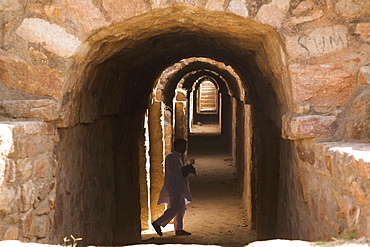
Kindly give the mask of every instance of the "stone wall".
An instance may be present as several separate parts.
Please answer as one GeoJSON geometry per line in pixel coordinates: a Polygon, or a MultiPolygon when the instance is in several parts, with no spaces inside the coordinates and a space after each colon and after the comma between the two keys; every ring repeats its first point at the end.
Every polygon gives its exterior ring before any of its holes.
{"type": "Polygon", "coordinates": [[[88,125],[78,125],[70,129],[60,129],[58,132],[60,139],[56,148],[59,162],[57,177],[56,210],[54,229],[55,237],[60,241],[66,236],[73,235],[76,237],[83,237],[83,244],[101,244],[106,243],[106,240],[112,239],[112,226],[115,222],[114,197],[114,168],[113,151],[117,136],[112,133],[115,128],[115,118],[108,119],[104,119],[88,125]],[[97,129],[102,131],[91,131],[97,129]]]}
{"type": "MultiPolygon", "coordinates": [[[[328,144],[317,144],[318,139],[334,137],[329,141],[369,142],[368,107],[360,103],[369,99],[365,88],[369,84],[367,68],[370,61],[370,4],[368,0],[268,0],[264,1],[238,0],[172,0],[166,1],[118,0],[8,0],[0,2],[0,79],[1,151],[1,214],[0,237],[21,239],[25,241],[56,242],[73,230],[84,235],[87,242],[93,238],[98,243],[115,235],[109,231],[103,234],[98,233],[99,227],[112,227],[112,172],[131,172],[126,176],[121,174],[122,184],[115,181],[121,193],[127,192],[133,198],[126,202],[115,193],[115,201],[123,207],[119,217],[135,218],[128,242],[139,241],[138,190],[137,146],[128,144],[137,143],[141,123],[140,118],[148,106],[150,92],[156,79],[165,68],[186,57],[201,55],[226,62],[237,71],[251,94],[251,103],[258,106],[261,116],[268,118],[271,126],[278,126],[285,140],[280,140],[280,163],[279,204],[277,225],[281,236],[315,240],[355,229],[368,236],[366,197],[367,177],[357,171],[366,168],[365,162],[344,158],[328,144]],[[123,120],[111,120],[119,115],[124,115],[123,120]],[[127,212],[133,206],[135,213],[131,215],[127,212]],[[111,143],[116,137],[123,137],[115,143],[111,143]]],[[[257,145],[268,141],[263,138],[256,142],[256,148],[262,150],[270,145],[257,145]]],[[[128,225],[117,225],[117,230],[126,229],[128,225]]]]}
{"type": "Polygon", "coordinates": [[[55,128],[52,124],[46,123],[39,121],[3,121],[0,125],[0,208],[1,215],[0,228],[0,239],[17,239],[25,241],[35,241],[39,240],[44,243],[48,242],[55,241],[54,236],[50,234],[55,223],[54,219],[56,202],[56,188],[57,162],[54,153],[54,149],[55,143],[58,139],[55,128]]]}
{"type": "Polygon", "coordinates": [[[370,165],[369,126],[369,100],[370,93],[369,89],[368,66],[364,66],[360,70],[358,77],[359,85],[342,111],[333,123],[328,117],[329,124],[314,129],[302,124],[302,129],[297,128],[297,133],[316,136],[320,133],[321,141],[314,139],[298,140],[294,142],[285,141],[287,151],[281,155],[281,159],[288,162],[283,163],[281,174],[287,174],[287,179],[281,182],[279,211],[281,219],[287,219],[288,225],[278,228],[279,235],[314,241],[318,239],[329,240],[333,237],[341,238],[369,236],[369,203],[368,191],[370,187],[368,174],[370,165]],[[335,126],[339,126],[334,135],[329,134],[335,126]]]}
{"type": "Polygon", "coordinates": [[[284,217],[289,219],[285,227],[278,228],[278,234],[285,237],[288,232],[294,238],[315,241],[319,239],[328,241],[332,238],[347,238],[369,236],[369,199],[368,195],[369,185],[369,157],[370,147],[368,143],[339,142],[329,142],[315,143],[311,141],[301,141],[292,146],[296,151],[296,163],[291,165],[286,184],[281,189],[280,199],[285,208],[279,212],[287,213],[284,217]]]}

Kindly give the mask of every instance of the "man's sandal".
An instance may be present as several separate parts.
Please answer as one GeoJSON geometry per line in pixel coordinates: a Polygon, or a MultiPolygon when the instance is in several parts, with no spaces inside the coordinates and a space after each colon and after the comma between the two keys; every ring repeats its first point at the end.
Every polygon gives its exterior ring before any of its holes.
{"type": "Polygon", "coordinates": [[[184,230],[176,230],[176,234],[177,236],[184,235],[191,235],[191,233],[184,230]]]}
{"type": "Polygon", "coordinates": [[[154,221],[152,224],[153,227],[158,235],[161,236],[164,234],[162,233],[160,225],[159,225],[154,221]]]}

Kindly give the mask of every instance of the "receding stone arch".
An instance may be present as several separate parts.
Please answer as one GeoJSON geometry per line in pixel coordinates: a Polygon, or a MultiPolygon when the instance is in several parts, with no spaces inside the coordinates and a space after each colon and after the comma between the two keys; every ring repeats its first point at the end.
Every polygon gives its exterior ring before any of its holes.
{"type": "Polygon", "coordinates": [[[200,77],[200,74],[208,74],[213,77],[218,78],[224,82],[228,79],[229,83],[225,83],[226,86],[231,95],[240,100],[244,101],[244,87],[242,82],[238,74],[234,71],[232,67],[227,65],[222,62],[216,61],[212,59],[199,57],[199,58],[194,57],[181,60],[180,62],[176,63],[165,70],[164,71],[158,80],[157,86],[158,90],[162,90],[167,92],[163,95],[165,103],[169,99],[173,98],[174,93],[170,93],[176,88],[185,88],[189,89],[191,84],[194,82],[194,78],[200,77]],[[167,69],[171,72],[166,72],[167,69]]]}
{"type": "MultiPolygon", "coordinates": [[[[155,100],[165,102],[163,103],[172,108],[173,101],[180,92],[185,90],[182,100],[189,99],[194,84],[198,78],[205,76],[212,78],[216,81],[223,93],[229,97],[233,97],[238,101],[245,102],[249,101],[245,97],[246,88],[237,73],[233,70],[231,66],[225,65],[224,63],[207,58],[197,58],[193,57],[184,59],[165,69],[157,81],[156,86],[153,91],[153,96],[155,100]],[[227,82],[225,78],[229,80],[227,82]]],[[[230,119],[230,123],[233,118],[230,110],[229,114],[224,114],[224,119],[230,119]]],[[[230,129],[233,124],[227,124],[227,128],[230,129]]],[[[229,99],[228,105],[232,105],[231,99],[229,99]]],[[[231,145],[235,150],[235,142],[231,145]]],[[[185,126],[189,125],[188,120],[185,126]]],[[[236,132],[232,134],[236,137],[236,132]]],[[[187,138],[187,134],[182,137],[187,138]]],[[[223,140],[226,142],[231,142],[228,140],[223,140]]]]}

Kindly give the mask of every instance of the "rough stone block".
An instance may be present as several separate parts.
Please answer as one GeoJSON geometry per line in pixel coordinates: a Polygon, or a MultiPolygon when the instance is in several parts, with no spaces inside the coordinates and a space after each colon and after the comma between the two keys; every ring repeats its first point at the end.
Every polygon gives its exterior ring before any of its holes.
{"type": "Polygon", "coordinates": [[[74,14],[74,15],[78,20],[83,27],[86,32],[90,32],[97,29],[107,25],[110,24],[105,20],[104,16],[97,7],[93,4],[91,0],[66,0],[67,7],[70,13],[74,14]]]}
{"type": "MultiPolygon", "coordinates": [[[[348,27],[341,25],[336,25],[331,27],[319,27],[309,32],[286,38],[286,43],[287,51],[290,57],[294,58],[301,57],[307,58],[320,56],[347,48],[349,46],[348,27]]],[[[315,15],[320,16],[320,11],[315,15]]]]}
{"type": "Polygon", "coordinates": [[[16,192],[14,188],[9,188],[3,184],[1,187],[0,194],[0,212],[7,213],[9,214],[13,212],[14,208],[14,206],[12,206],[12,204],[16,197],[16,192]]]}
{"type": "Polygon", "coordinates": [[[350,179],[351,191],[355,198],[359,206],[364,206],[367,198],[368,193],[367,184],[366,184],[362,181],[360,177],[356,176],[351,176],[350,179]]]}
{"type": "Polygon", "coordinates": [[[54,4],[52,5],[45,5],[44,8],[45,14],[50,17],[55,17],[60,20],[64,21],[66,20],[66,16],[65,15],[62,11],[63,10],[63,6],[60,4],[54,4]]]}
{"type": "Polygon", "coordinates": [[[370,12],[370,2],[367,0],[339,0],[335,5],[334,9],[337,13],[341,14],[346,17],[354,17],[359,16],[365,14],[369,14],[370,12]]]}
{"type": "MultiPolygon", "coordinates": [[[[16,143],[17,148],[16,149],[15,155],[20,158],[24,158],[23,159],[30,157],[33,157],[37,155],[37,151],[36,150],[35,145],[32,140],[26,139],[22,140],[20,140],[20,141],[16,143]]],[[[18,160],[17,163],[17,167],[21,165],[23,161],[22,160],[18,160]]]]}
{"type": "Polygon", "coordinates": [[[370,65],[365,65],[367,66],[362,66],[359,71],[358,78],[358,82],[359,84],[370,85],[370,65]]]}
{"type": "Polygon", "coordinates": [[[37,3],[39,4],[29,4],[27,5],[27,9],[28,11],[42,15],[44,14],[44,8],[43,4],[37,3]]]}
{"type": "Polygon", "coordinates": [[[54,124],[38,121],[25,121],[21,122],[17,122],[17,125],[22,127],[24,131],[23,133],[28,134],[33,134],[50,135],[55,133],[55,129],[53,125],[54,124]]]}
{"type": "Polygon", "coordinates": [[[17,164],[18,180],[22,182],[24,182],[30,179],[34,174],[34,170],[33,159],[29,158],[24,158],[26,159],[19,159],[17,160],[17,164]]]}
{"type": "Polygon", "coordinates": [[[42,19],[34,18],[28,18],[24,19],[22,23],[16,32],[19,36],[30,42],[37,43],[41,45],[47,50],[56,54],[62,57],[67,58],[71,57],[75,55],[77,50],[82,43],[78,38],[68,33],[67,33],[66,29],[56,24],[52,24],[42,19]]]}
{"type": "Polygon", "coordinates": [[[4,236],[4,240],[15,240],[19,239],[19,237],[20,231],[18,227],[10,226],[12,227],[9,227],[6,231],[4,236]]]}
{"type": "Polygon", "coordinates": [[[281,28],[283,19],[286,17],[287,9],[283,8],[282,9],[277,7],[274,3],[278,1],[273,1],[269,4],[266,4],[262,5],[257,14],[256,17],[258,20],[265,24],[267,24],[277,28],[281,28]]]}
{"type": "Polygon", "coordinates": [[[247,17],[249,16],[248,10],[246,6],[246,1],[244,0],[231,0],[228,6],[228,11],[229,11],[240,16],[247,17]]]}
{"type": "Polygon", "coordinates": [[[292,82],[292,94],[294,102],[308,101],[318,106],[327,107],[342,106],[347,102],[355,87],[356,81],[355,77],[346,71],[325,66],[315,65],[292,64],[289,66],[292,82]]]}
{"type": "Polygon", "coordinates": [[[226,1],[222,0],[208,0],[205,7],[206,8],[210,10],[212,10],[223,11],[224,9],[224,2],[226,1]]]}
{"type": "Polygon", "coordinates": [[[45,121],[50,121],[57,120],[59,116],[59,111],[58,107],[56,103],[52,104],[36,108],[32,108],[25,116],[25,117],[34,118],[40,118],[44,120],[45,121]]]}
{"type": "MultiPolygon", "coordinates": [[[[354,160],[352,163],[352,167],[353,167],[358,170],[361,171],[364,176],[366,176],[367,179],[370,179],[370,162],[368,161],[366,161],[366,162],[362,159],[358,160],[354,160]]],[[[368,151],[368,154],[370,158],[370,151],[368,151]]]]}
{"type": "Polygon", "coordinates": [[[345,195],[347,196],[343,196],[343,200],[342,209],[346,218],[347,222],[347,225],[349,229],[353,229],[358,218],[359,217],[360,209],[354,198],[350,195],[345,195]]]}
{"type": "Polygon", "coordinates": [[[288,129],[286,132],[287,136],[286,137],[290,139],[302,139],[309,138],[328,137],[332,135],[336,131],[337,127],[336,120],[337,118],[334,116],[312,115],[297,115],[292,117],[287,127],[288,129]]]}
{"type": "Polygon", "coordinates": [[[39,118],[45,121],[51,121],[56,120],[59,116],[59,110],[57,102],[53,100],[47,99],[42,99],[38,100],[6,100],[0,101],[0,105],[5,113],[10,116],[18,118],[18,117],[29,118],[39,118]]]}
{"type": "Polygon", "coordinates": [[[46,215],[50,213],[52,208],[51,207],[49,200],[44,200],[42,201],[41,201],[36,210],[36,215],[40,216],[41,215],[46,215]]]}
{"type": "Polygon", "coordinates": [[[370,22],[366,22],[368,23],[361,23],[357,24],[355,33],[359,34],[361,39],[365,42],[370,42],[370,22]]]}
{"type": "Polygon", "coordinates": [[[35,219],[35,225],[36,229],[35,232],[35,236],[39,238],[45,238],[50,230],[50,221],[48,216],[36,216],[35,219]]]}
{"type": "Polygon", "coordinates": [[[52,177],[52,172],[51,165],[52,167],[51,160],[47,155],[40,155],[35,161],[36,164],[35,177],[40,178],[48,177],[52,177]]]}
{"type": "Polygon", "coordinates": [[[0,69],[1,67],[0,79],[7,88],[14,89],[25,92],[30,94],[51,97],[57,99],[61,98],[63,81],[62,80],[62,75],[54,69],[51,68],[45,65],[33,65],[24,60],[17,55],[0,50],[0,69]]]}
{"type": "Polygon", "coordinates": [[[6,156],[10,153],[14,151],[14,146],[13,133],[11,127],[6,124],[0,123],[0,156],[6,156]]]}
{"type": "Polygon", "coordinates": [[[22,217],[21,220],[22,234],[24,238],[27,238],[31,240],[31,239],[35,237],[36,227],[34,221],[34,216],[31,211],[31,213],[28,214],[22,217]]]}
{"type": "MultiPolygon", "coordinates": [[[[9,159],[7,160],[6,161],[6,165],[4,174],[4,178],[6,182],[11,183],[15,182],[16,180],[16,166],[14,161],[9,159]]],[[[0,159],[1,160],[1,157],[0,159]]],[[[0,162],[1,164],[1,161],[0,162]]]]}
{"type": "Polygon", "coordinates": [[[103,5],[108,14],[111,18],[113,22],[116,22],[124,20],[127,18],[135,16],[139,14],[141,14],[150,10],[151,6],[150,6],[143,0],[120,1],[113,0],[103,0],[103,5]]]}
{"type": "Polygon", "coordinates": [[[21,212],[25,212],[31,209],[33,203],[35,199],[35,189],[33,183],[30,181],[28,181],[21,186],[21,202],[20,208],[21,212]]]}
{"type": "Polygon", "coordinates": [[[0,11],[16,11],[20,9],[21,7],[20,2],[19,4],[19,0],[4,0],[6,1],[2,0],[4,1],[0,1],[0,11]]]}
{"type": "Polygon", "coordinates": [[[185,90],[181,89],[177,89],[176,92],[175,99],[178,101],[187,101],[187,92],[185,90]]]}
{"type": "Polygon", "coordinates": [[[324,15],[324,12],[321,10],[316,10],[311,14],[307,16],[298,17],[294,17],[290,18],[288,22],[286,23],[289,25],[296,25],[304,23],[309,22],[316,20],[320,18],[324,15]]]}
{"type": "Polygon", "coordinates": [[[315,3],[311,0],[306,0],[304,1],[303,1],[299,4],[298,5],[292,12],[293,15],[300,15],[304,14],[309,11],[313,9],[315,5],[315,3]]]}

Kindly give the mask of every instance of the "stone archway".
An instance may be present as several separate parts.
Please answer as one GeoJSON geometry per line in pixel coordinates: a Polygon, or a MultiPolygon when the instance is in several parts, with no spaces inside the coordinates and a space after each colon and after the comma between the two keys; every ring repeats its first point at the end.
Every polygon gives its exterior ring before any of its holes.
{"type": "MultiPolygon", "coordinates": [[[[82,170],[82,184],[71,182],[71,186],[79,188],[72,192],[58,192],[58,198],[68,198],[68,193],[74,194],[67,203],[76,204],[75,196],[84,201],[81,218],[91,223],[75,230],[83,235],[88,243],[100,244],[107,239],[113,239],[113,244],[118,245],[136,242],[140,239],[139,161],[140,157],[138,145],[142,131],[145,111],[148,107],[151,93],[156,79],[165,68],[186,57],[202,56],[218,60],[230,65],[237,71],[248,90],[249,98],[253,106],[254,126],[264,126],[254,133],[254,173],[257,178],[252,186],[259,197],[254,199],[254,220],[262,238],[273,237],[276,218],[276,211],[278,180],[278,164],[270,163],[279,159],[279,145],[268,145],[272,132],[277,144],[281,134],[276,126],[281,126],[280,117],[288,110],[290,103],[289,83],[283,60],[283,53],[278,35],[269,27],[254,21],[229,14],[206,11],[200,8],[179,6],[171,8],[152,11],[121,23],[103,29],[90,37],[87,42],[91,48],[78,61],[73,67],[76,73],[70,73],[70,81],[65,94],[62,108],[64,114],[59,124],[61,136],[59,158],[62,167],[66,166],[66,171],[59,174],[61,182],[63,175],[73,180],[67,171],[78,174],[82,170]],[[101,227],[113,229],[103,236],[97,233],[101,227]],[[82,139],[90,144],[83,148],[78,144],[82,139]],[[272,182],[266,184],[262,183],[267,174],[272,182]],[[90,207],[98,201],[105,201],[98,207],[90,207]],[[270,155],[266,155],[265,149],[270,149],[270,155]],[[70,165],[78,160],[79,166],[70,165]],[[74,150],[66,149],[67,146],[76,148],[74,150]],[[274,204],[267,198],[274,198],[274,204]],[[93,176],[96,182],[90,181],[93,176]]],[[[237,114],[243,116],[245,102],[239,101],[237,105],[237,114]]],[[[238,128],[244,136],[244,122],[239,120],[238,128]]],[[[66,221],[74,219],[68,217],[72,212],[65,211],[63,214],[66,221]]],[[[66,226],[62,224],[56,231],[61,233],[66,226]]],[[[239,146],[243,146],[244,139],[240,139],[239,146]]],[[[243,157],[239,157],[240,163],[244,162],[243,157]]]]}
{"type": "MultiPolygon", "coordinates": [[[[160,174],[150,174],[150,188],[149,197],[150,204],[151,218],[156,218],[163,212],[163,208],[156,205],[156,201],[163,181],[163,167],[165,154],[169,152],[174,139],[180,137],[187,139],[189,143],[196,141],[200,137],[194,137],[190,131],[191,111],[191,101],[197,78],[205,76],[214,77],[217,82],[222,93],[220,108],[225,113],[219,116],[222,127],[216,138],[218,144],[212,148],[219,148],[220,144],[240,166],[239,168],[241,174],[244,166],[243,160],[237,160],[237,157],[245,159],[246,155],[244,146],[235,147],[242,136],[236,136],[237,128],[232,127],[237,125],[237,121],[244,121],[241,115],[236,115],[237,102],[244,102],[244,91],[242,81],[232,68],[220,62],[207,58],[197,58],[193,57],[184,59],[165,69],[157,81],[156,86],[153,90],[151,103],[148,114],[150,147],[150,157],[151,163],[147,169],[160,174]],[[221,74],[228,78],[229,82],[226,81],[221,74]]],[[[142,213],[142,218],[143,228],[147,229],[147,213],[148,209],[146,203],[147,196],[143,196],[142,213]]],[[[251,199],[245,199],[248,208],[251,208],[251,199]]],[[[193,143],[188,150],[197,149],[193,143]]],[[[240,184],[242,184],[243,175],[240,174],[241,179],[240,184]]],[[[207,144],[212,146],[212,142],[207,144]]],[[[147,185],[143,183],[143,188],[147,185]]],[[[205,149],[204,145],[201,149],[205,149]]]]}
{"type": "Polygon", "coordinates": [[[256,180],[251,189],[254,196],[253,221],[263,238],[274,235],[273,229],[266,224],[275,221],[275,192],[265,193],[276,181],[275,171],[281,162],[277,232],[280,237],[316,240],[339,236],[341,232],[357,229],[359,234],[367,236],[369,201],[365,188],[369,187],[367,172],[368,161],[362,157],[363,142],[368,143],[370,137],[365,104],[369,79],[369,21],[365,16],[369,14],[369,0],[358,0],[352,5],[345,4],[348,0],[332,1],[261,1],[257,4],[242,0],[170,0],[166,1],[126,0],[84,0],[30,1],[12,0],[0,5],[0,17],[4,24],[0,39],[0,184],[1,238],[56,243],[71,233],[83,237],[86,243],[98,244],[136,242],[139,237],[139,196],[137,164],[145,161],[143,117],[150,101],[150,93],[156,80],[165,68],[184,58],[204,57],[223,62],[236,70],[245,85],[248,102],[234,102],[233,116],[248,111],[249,104],[251,113],[246,115],[247,121],[239,121],[237,127],[248,132],[239,132],[245,143],[254,143],[247,152],[252,154],[251,163],[255,164],[243,175],[249,175],[256,180]],[[118,232],[127,230],[127,239],[117,239],[118,232]],[[337,159],[338,155],[354,156],[350,159],[337,159]],[[343,165],[349,168],[344,175],[341,169],[343,165]],[[325,138],[334,143],[320,143],[325,138]],[[341,140],[351,141],[348,143],[336,143],[341,140]],[[356,149],[354,153],[342,148],[356,149]],[[288,55],[286,59],[284,45],[288,55]]]}
{"type": "MultiPolygon", "coordinates": [[[[282,46],[279,36],[271,27],[233,14],[206,10],[202,8],[186,6],[177,6],[164,9],[156,9],[141,15],[102,28],[83,42],[72,46],[69,54],[56,52],[67,60],[61,64],[70,69],[65,84],[58,91],[57,98],[62,102],[60,116],[55,117],[59,140],[54,151],[57,162],[55,215],[53,225],[55,239],[60,239],[70,233],[83,237],[85,244],[109,244],[120,245],[138,242],[140,238],[140,207],[139,164],[143,158],[143,150],[138,146],[143,140],[144,116],[150,101],[150,96],[156,80],[165,68],[184,58],[193,57],[204,57],[220,61],[232,67],[240,76],[243,84],[247,89],[249,103],[244,101],[235,102],[236,115],[242,116],[245,111],[245,104],[252,104],[252,116],[255,116],[253,126],[263,126],[254,131],[254,158],[256,181],[262,181],[265,174],[273,175],[279,166],[269,162],[277,157],[280,151],[277,145],[268,146],[271,131],[275,141],[279,143],[281,122],[281,116],[290,109],[290,83],[288,79],[282,46]],[[264,148],[273,149],[274,156],[265,155],[264,148]],[[75,62],[68,60],[72,55],[76,58],[75,62]]],[[[269,224],[276,219],[276,208],[267,195],[277,196],[276,177],[273,183],[255,183],[253,192],[262,195],[272,187],[276,189],[269,194],[254,199],[256,203],[253,210],[257,229],[262,233],[261,238],[270,237],[274,234],[274,224],[269,224]],[[272,216],[261,217],[272,208],[272,216]]],[[[237,121],[240,137],[245,136],[245,121],[237,121]]],[[[243,146],[244,138],[239,138],[238,146],[243,146]]],[[[29,19],[22,27],[33,22],[38,20],[29,19]]],[[[244,158],[240,157],[240,163],[244,163],[244,158]]]]}

